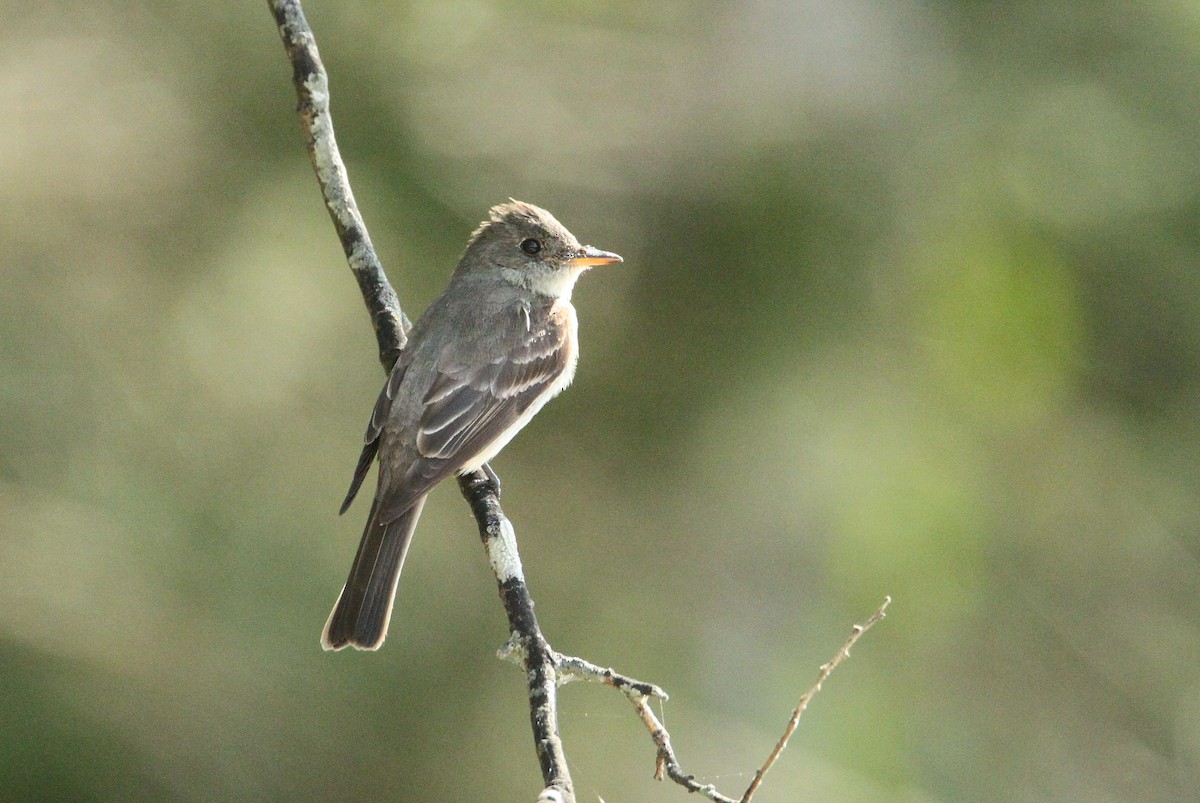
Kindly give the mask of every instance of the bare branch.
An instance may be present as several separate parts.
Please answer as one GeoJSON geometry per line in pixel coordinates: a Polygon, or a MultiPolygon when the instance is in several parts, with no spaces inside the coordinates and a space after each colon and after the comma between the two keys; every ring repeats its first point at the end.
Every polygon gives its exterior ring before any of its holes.
{"type": "Polygon", "coordinates": [[[667,693],[656,685],[640,681],[618,673],[610,668],[604,668],[580,658],[556,654],[560,673],[560,685],[575,680],[582,680],[601,683],[618,689],[629,697],[638,696],[655,698],[665,701],[669,699],[667,693]]]}
{"type": "Polygon", "coordinates": [[[511,657],[519,660],[527,675],[531,721],[535,737],[535,747],[547,787],[538,799],[558,803],[575,803],[573,785],[559,733],[557,715],[557,688],[559,684],[556,656],[540,631],[534,611],[534,604],[524,579],[513,527],[499,506],[497,483],[482,469],[460,477],[460,489],[467,500],[478,523],[480,536],[497,580],[500,595],[508,617],[511,633],[507,649],[511,657]]]}
{"type": "Polygon", "coordinates": [[[815,683],[802,695],[798,704],[790,718],[783,734],[757,773],[741,799],[741,803],[750,803],[752,797],[761,784],[765,775],[774,764],[787,745],[788,741],[797,728],[800,719],[813,697],[821,690],[823,684],[844,659],[849,658],[850,649],[854,646],[864,633],[885,617],[887,608],[891,602],[891,596],[886,596],[880,606],[864,624],[854,626],[850,635],[838,653],[828,662],[821,666],[815,683]]]}
{"type": "MultiPolygon", "coordinates": [[[[621,691],[629,700],[648,731],[656,747],[655,779],[661,781],[665,776],[688,790],[716,803],[749,803],[768,772],[782,753],[808,705],[834,671],[849,655],[850,650],[869,629],[885,617],[891,598],[886,596],[879,608],[861,625],[854,625],[850,635],[837,654],[820,668],[816,682],[802,695],[788,722],[783,734],[740,799],[730,798],[718,792],[713,784],[703,784],[684,771],[675,754],[668,732],[649,706],[650,698],[667,701],[668,694],[658,686],[640,681],[576,657],[552,653],[553,660],[558,669],[558,681],[560,685],[577,679],[610,686],[621,691]]],[[[501,657],[519,663],[519,644],[510,641],[500,653],[501,657]]]]}
{"type": "Polygon", "coordinates": [[[307,148],[327,207],[350,267],[358,283],[376,334],[380,358],[388,372],[405,346],[411,323],[402,311],[398,299],[383,270],[355,201],[335,139],[329,105],[328,80],[315,43],[315,38],[305,19],[299,0],[271,0],[269,4],[293,69],[293,81],[298,98],[297,110],[304,130],[307,148]]]}

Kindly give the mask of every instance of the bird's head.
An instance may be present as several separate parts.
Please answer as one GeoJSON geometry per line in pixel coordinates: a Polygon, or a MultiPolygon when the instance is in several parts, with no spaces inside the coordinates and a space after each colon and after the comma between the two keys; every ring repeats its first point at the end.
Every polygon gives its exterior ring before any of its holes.
{"type": "Polygon", "coordinates": [[[509,203],[493,206],[488,217],[472,234],[458,268],[459,273],[477,274],[483,271],[497,273],[503,280],[549,297],[569,299],[575,282],[579,275],[589,267],[622,262],[619,255],[583,245],[549,212],[534,205],[510,199],[509,203]]]}

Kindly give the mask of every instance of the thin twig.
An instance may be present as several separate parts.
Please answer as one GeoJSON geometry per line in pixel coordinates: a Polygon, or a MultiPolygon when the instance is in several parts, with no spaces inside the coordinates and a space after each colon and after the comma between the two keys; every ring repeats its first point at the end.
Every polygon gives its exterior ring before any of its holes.
{"type": "Polygon", "coordinates": [[[630,697],[634,696],[651,697],[664,701],[669,699],[667,693],[658,686],[635,679],[577,657],[555,653],[557,664],[559,668],[559,685],[575,680],[582,680],[601,683],[618,689],[630,697]]]}
{"type": "MultiPolygon", "coordinates": [[[[558,671],[559,685],[575,680],[580,680],[611,686],[625,695],[646,727],[656,747],[655,779],[660,781],[667,777],[688,790],[716,803],[749,803],[761,785],[765,776],[781,755],[808,705],[839,665],[849,657],[850,650],[867,631],[884,618],[892,598],[886,596],[879,608],[861,625],[854,625],[851,633],[837,654],[820,668],[816,682],[802,695],[788,722],[784,732],[740,799],[730,798],[720,793],[713,784],[703,784],[684,771],[672,747],[669,733],[649,706],[649,699],[668,700],[668,694],[658,686],[634,679],[580,658],[553,652],[552,656],[558,671]]],[[[500,657],[523,665],[522,645],[513,638],[500,652],[500,657]]]]}
{"type": "Polygon", "coordinates": [[[867,631],[885,617],[887,608],[891,602],[891,596],[886,596],[880,606],[864,624],[854,626],[850,635],[838,653],[828,662],[820,667],[817,680],[801,697],[787,724],[783,734],[755,776],[741,799],[740,803],[749,803],[768,772],[786,747],[789,739],[794,733],[805,710],[812,699],[821,689],[822,685],[845,659],[849,658],[850,650],[867,631]]]}
{"type": "Polygon", "coordinates": [[[649,699],[669,700],[668,694],[656,685],[637,680],[577,657],[555,653],[561,684],[574,680],[581,680],[604,684],[620,690],[628,699],[643,722],[657,748],[656,759],[655,779],[661,781],[664,775],[687,789],[717,803],[737,803],[737,801],[720,794],[712,784],[702,784],[682,769],[671,744],[670,734],[653,712],[649,704],[649,699]]]}
{"type": "Polygon", "coordinates": [[[664,775],[690,792],[696,793],[716,803],[737,803],[737,801],[718,792],[713,784],[702,784],[684,771],[675,754],[668,732],[651,710],[646,697],[629,697],[636,711],[648,730],[657,749],[655,779],[661,781],[664,775]]]}

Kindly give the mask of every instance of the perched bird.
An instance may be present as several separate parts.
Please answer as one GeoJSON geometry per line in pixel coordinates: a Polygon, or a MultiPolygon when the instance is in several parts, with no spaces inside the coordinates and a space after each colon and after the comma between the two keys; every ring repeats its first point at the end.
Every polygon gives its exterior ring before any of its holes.
{"type": "Polygon", "coordinates": [[[622,262],[619,255],[582,245],[549,211],[515,200],[491,208],[488,219],[474,231],[447,287],[417,322],[378,399],[366,431],[363,451],[341,511],[348,509],[373,461],[379,458],[377,490],[350,574],[325,626],[321,641],[327,651],[345,647],[378,650],[386,636],[402,564],[427,494],[444,478],[482,468],[552,398],[572,382],[578,354],[576,313],[570,301],[575,281],[589,267],[622,262]]]}

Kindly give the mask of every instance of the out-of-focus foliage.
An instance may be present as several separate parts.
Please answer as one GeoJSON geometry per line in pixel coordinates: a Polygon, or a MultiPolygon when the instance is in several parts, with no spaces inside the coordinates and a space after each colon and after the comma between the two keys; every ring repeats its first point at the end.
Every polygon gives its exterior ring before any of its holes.
{"type": "MultiPolygon", "coordinates": [[[[360,203],[401,298],[414,316],[442,286],[470,230],[492,204],[513,196],[549,207],[584,240],[624,254],[623,267],[594,271],[576,290],[584,348],[578,379],[496,462],[546,632],[556,646],[664,685],[673,695],[663,712],[687,768],[734,794],[745,786],[818,666],[887,593],[893,609],[812,706],[761,800],[1179,800],[1200,785],[1200,13],[1191,3],[395,3],[310,1],[306,9],[331,75],[335,120],[360,203]]],[[[0,785],[6,799],[529,800],[539,784],[519,672],[492,657],[507,634],[471,520],[452,486],[434,493],[406,568],[389,641],[378,654],[322,654],[317,635],[349,564],[366,508],[335,516],[381,376],[369,326],[308,168],[285,57],[264,2],[122,4],[10,2],[0,30],[0,785]]],[[[683,791],[653,783],[651,744],[625,703],[608,690],[571,686],[562,691],[564,733],[581,799],[680,801],[683,791]]]]}

